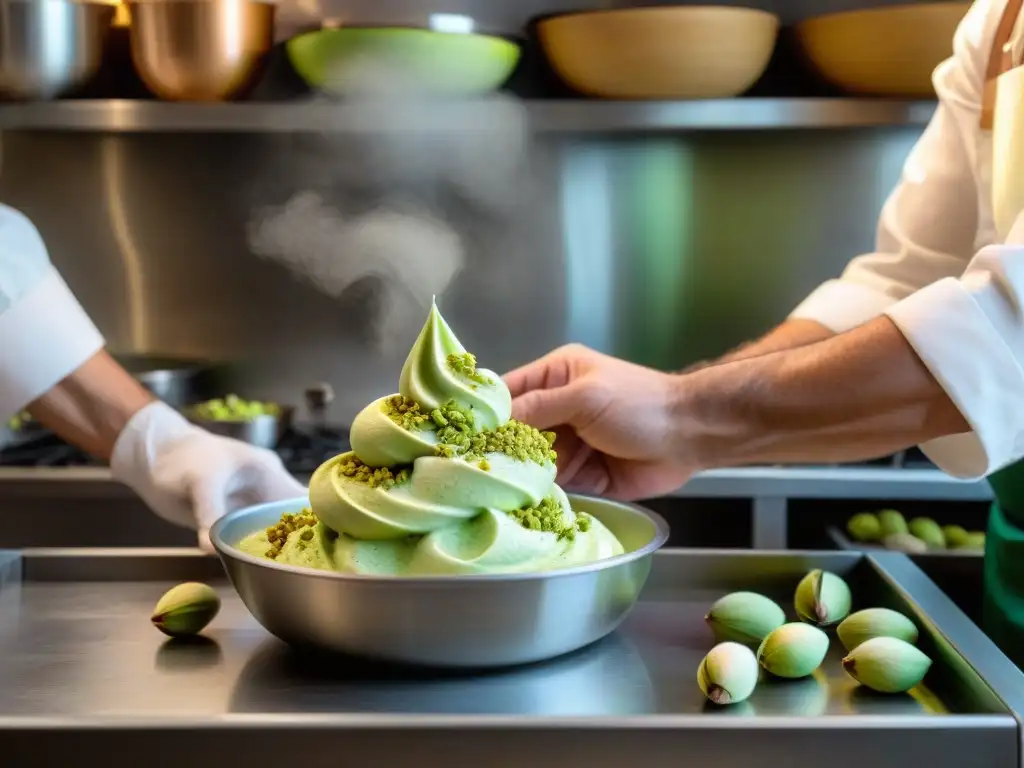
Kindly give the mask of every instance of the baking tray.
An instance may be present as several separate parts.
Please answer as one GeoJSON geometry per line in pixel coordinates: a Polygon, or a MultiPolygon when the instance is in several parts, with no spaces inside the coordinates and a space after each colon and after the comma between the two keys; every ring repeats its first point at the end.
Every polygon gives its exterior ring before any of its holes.
{"type": "MultiPolygon", "coordinates": [[[[839,549],[853,551],[861,551],[869,553],[886,553],[893,552],[880,545],[855,541],[839,528],[834,526],[828,526],[827,531],[828,536],[839,549]]],[[[916,561],[921,558],[957,558],[982,559],[985,552],[976,550],[961,551],[961,550],[930,549],[926,552],[909,554],[910,557],[916,561]]]]}
{"type": "Polygon", "coordinates": [[[294,651],[266,634],[222,579],[219,562],[187,550],[33,550],[3,556],[0,565],[0,734],[4,766],[56,765],[70,754],[102,754],[105,768],[177,766],[191,760],[201,765],[275,766],[300,761],[304,768],[374,765],[519,767],[733,765],[862,767],[997,768],[1019,766],[1023,676],[908,558],[900,554],[760,552],[668,550],[657,554],[642,599],[619,631],[587,649],[548,663],[482,675],[430,672],[294,651]],[[816,676],[802,681],[762,683],[748,703],[720,709],[705,702],[696,684],[696,666],[713,643],[702,617],[713,600],[730,590],[757,589],[789,608],[796,580],[815,566],[840,573],[850,581],[858,606],[885,605],[913,614],[922,630],[921,647],[936,660],[924,687],[907,696],[868,695],[841,671],[838,642],[816,676]],[[171,584],[190,578],[217,584],[225,606],[202,640],[189,643],[166,641],[147,621],[154,602],[171,584]]]}

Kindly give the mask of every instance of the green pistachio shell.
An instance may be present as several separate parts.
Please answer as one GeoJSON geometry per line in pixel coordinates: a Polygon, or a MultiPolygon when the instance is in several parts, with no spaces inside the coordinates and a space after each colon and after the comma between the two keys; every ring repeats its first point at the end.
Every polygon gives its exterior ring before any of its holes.
{"type": "Polygon", "coordinates": [[[771,632],[762,643],[757,652],[757,658],[760,666],[775,676],[793,679],[805,677],[813,673],[822,663],[828,651],[829,645],[828,636],[821,630],[809,624],[796,622],[785,624],[771,632]]]}
{"type": "Polygon", "coordinates": [[[770,632],[785,623],[785,615],[783,609],[770,599],[762,595],[751,592],[735,592],[721,598],[713,604],[705,619],[712,630],[718,642],[732,641],[757,647],[770,632]]]}
{"type": "Polygon", "coordinates": [[[195,635],[202,631],[213,619],[219,611],[221,604],[220,598],[212,588],[202,583],[187,582],[170,589],[159,601],[152,612],[151,621],[160,631],[172,637],[195,635]]]}
{"type": "Polygon", "coordinates": [[[869,512],[864,512],[853,516],[847,523],[847,530],[856,541],[865,542],[872,542],[880,539],[882,535],[882,530],[880,521],[877,515],[869,512]]]}
{"type": "Polygon", "coordinates": [[[962,548],[966,549],[985,550],[986,536],[984,532],[970,532],[962,548]]]}
{"type": "Polygon", "coordinates": [[[866,687],[882,693],[899,693],[907,691],[920,683],[928,671],[932,663],[931,659],[914,646],[900,639],[892,637],[875,637],[857,646],[842,662],[844,668],[850,676],[866,687]]]}
{"type": "Polygon", "coordinates": [[[852,598],[849,587],[842,578],[830,572],[817,569],[807,574],[798,585],[795,596],[795,608],[799,617],[803,620],[821,626],[826,626],[837,623],[846,617],[850,610],[852,598]]]}
{"type": "Polygon", "coordinates": [[[753,652],[747,646],[733,642],[725,642],[714,647],[703,659],[698,670],[698,683],[703,693],[713,703],[723,705],[740,703],[747,699],[755,689],[759,673],[758,664],[753,652]]]}
{"type": "Polygon", "coordinates": [[[929,547],[935,549],[944,549],[946,545],[945,537],[940,526],[933,520],[929,518],[915,518],[909,522],[909,532],[914,536],[923,541],[929,547]]]}
{"type": "Polygon", "coordinates": [[[909,530],[904,516],[899,512],[895,510],[884,510],[878,513],[883,536],[900,533],[907,533],[909,530]]]}
{"type": "Polygon", "coordinates": [[[913,554],[919,554],[927,552],[928,548],[926,543],[909,533],[896,533],[885,536],[882,541],[883,545],[886,549],[913,554]]]}
{"type": "Polygon", "coordinates": [[[968,532],[962,526],[956,525],[943,526],[942,530],[947,547],[952,548],[958,548],[964,546],[968,539],[968,532]]]}
{"type": "Polygon", "coordinates": [[[852,651],[861,644],[876,637],[894,637],[914,645],[918,639],[918,630],[914,623],[907,617],[893,610],[882,608],[870,608],[853,613],[838,625],[837,632],[840,640],[848,651],[852,651]]]}

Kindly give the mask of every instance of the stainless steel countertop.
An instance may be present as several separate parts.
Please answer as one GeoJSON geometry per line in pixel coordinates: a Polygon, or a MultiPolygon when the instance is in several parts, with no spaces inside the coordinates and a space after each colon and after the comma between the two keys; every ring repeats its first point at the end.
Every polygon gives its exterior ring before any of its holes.
{"type": "Polygon", "coordinates": [[[975,689],[957,705],[935,693],[890,697],[864,693],[841,671],[838,642],[816,676],[803,681],[762,684],[746,704],[720,710],[706,704],[695,682],[696,668],[712,641],[701,617],[723,591],[762,573],[761,589],[788,605],[791,573],[817,564],[843,573],[864,560],[858,554],[660,553],[643,599],[618,633],[581,652],[549,663],[505,672],[476,675],[410,670],[290,649],[264,632],[225,582],[218,586],[225,605],[203,640],[189,643],[168,641],[147,622],[152,605],[173,582],[187,578],[210,578],[218,564],[193,552],[54,552],[36,552],[0,565],[0,739],[12,766],[46,764],[47,755],[103,750],[105,765],[171,765],[187,757],[211,764],[279,765],[283,760],[301,760],[304,768],[366,763],[464,766],[634,765],[642,751],[644,766],[678,766],[681,755],[710,765],[717,745],[728,739],[731,765],[778,766],[813,764],[827,754],[829,766],[903,766],[909,753],[919,765],[996,768],[1019,765],[1019,725],[1003,706],[1021,704],[998,685],[1013,687],[1022,677],[904,556],[880,556],[897,591],[909,589],[945,633],[945,642],[967,657],[996,689],[975,689]],[[683,556],[701,561],[700,571],[683,565],[683,556]],[[18,762],[30,754],[40,762],[18,762]]]}

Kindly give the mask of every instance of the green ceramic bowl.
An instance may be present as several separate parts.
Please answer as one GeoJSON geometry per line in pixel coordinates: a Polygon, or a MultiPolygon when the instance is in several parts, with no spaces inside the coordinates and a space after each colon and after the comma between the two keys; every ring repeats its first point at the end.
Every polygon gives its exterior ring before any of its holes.
{"type": "Polygon", "coordinates": [[[373,91],[372,78],[385,71],[390,79],[381,82],[412,88],[449,95],[474,95],[493,91],[508,79],[520,59],[520,47],[514,43],[499,37],[476,34],[449,33],[415,28],[352,28],[321,29],[295,37],[286,44],[288,56],[295,70],[314,89],[341,95],[360,89],[373,91]]]}

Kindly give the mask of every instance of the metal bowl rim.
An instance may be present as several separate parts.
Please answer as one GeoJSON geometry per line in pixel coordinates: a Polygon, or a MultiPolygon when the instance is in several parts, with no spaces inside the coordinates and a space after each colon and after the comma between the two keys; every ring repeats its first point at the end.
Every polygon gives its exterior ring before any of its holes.
{"type": "Polygon", "coordinates": [[[422,584],[450,584],[537,581],[557,579],[606,570],[636,561],[652,555],[664,545],[669,535],[669,526],[660,514],[633,503],[580,494],[569,494],[569,499],[590,499],[623,507],[651,521],[655,527],[655,534],[647,544],[636,550],[576,567],[549,571],[503,574],[444,575],[426,576],[380,576],[332,572],[283,564],[249,555],[226,543],[220,533],[231,522],[263,511],[267,508],[293,504],[299,507],[308,507],[308,497],[299,497],[246,507],[224,515],[209,530],[210,539],[221,558],[228,558],[259,567],[315,578],[347,582],[405,585],[422,584]]]}

